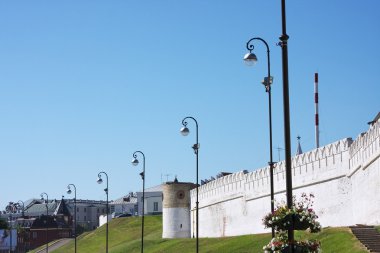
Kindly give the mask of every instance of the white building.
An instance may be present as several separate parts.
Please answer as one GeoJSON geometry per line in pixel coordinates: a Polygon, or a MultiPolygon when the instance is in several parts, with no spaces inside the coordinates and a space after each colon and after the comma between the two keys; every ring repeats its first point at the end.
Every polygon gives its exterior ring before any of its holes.
{"type": "Polygon", "coordinates": [[[162,190],[162,185],[158,185],[150,188],[145,189],[145,200],[142,198],[143,192],[137,192],[137,201],[138,209],[137,213],[140,217],[142,214],[142,201],[146,201],[144,203],[144,215],[153,215],[162,214],[162,195],[163,197],[162,190]]]}
{"type": "MultiPolygon", "coordinates": [[[[99,227],[100,227],[107,223],[107,215],[103,214],[105,215],[100,215],[99,218],[99,227]]],[[[108,217],[108,222],[110,222],[113,218],[113,214],[109,214],[108,217]]]]}
{"type": "MultiPolygon", "coordinates": [[[[118,217],[121,215],[142,215],[142,192],[138,192],[136,193],[131,193],[113,201],[109,202],[110,213],[108,217],[108,221],[110,221],[114,218],[118,217]]],[[[162,185],[157,186],[145,189],[145,196],[144,208],[145,210],[144,215],[151,215],[162,214],[162,185]]],[[[104,214],[100,215],[98,221],[100,226],[104,225],[107,221],[107,216],[104,214]]]]}
{"type": "Polygon", "coordinates": [[[128,195],[122,197],[111,202],[110,203],[110,213],[112,213],[116,216],[122,214],[134,215],[137,211],[137,197],[133,193],[129,193],[128,195]]]}

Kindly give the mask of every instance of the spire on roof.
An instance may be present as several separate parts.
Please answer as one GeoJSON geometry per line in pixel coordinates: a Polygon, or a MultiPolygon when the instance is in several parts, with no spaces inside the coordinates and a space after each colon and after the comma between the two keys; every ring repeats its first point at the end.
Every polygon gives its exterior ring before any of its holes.
{"type": "Polygon", "coordinates": [[[298,144],[296,155],[299,155],[303,153],[300,142],[301,137],[299,136],[297,136],[298,144]]]}

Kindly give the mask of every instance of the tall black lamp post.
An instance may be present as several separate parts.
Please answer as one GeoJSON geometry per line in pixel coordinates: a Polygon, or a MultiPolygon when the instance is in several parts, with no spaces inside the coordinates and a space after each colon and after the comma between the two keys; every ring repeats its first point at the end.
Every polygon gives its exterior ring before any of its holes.
{"type": "Polygon", "coordinates": [[[101,179],[101,174],[104,174],[106,177],[106,188],[104,190],[106,194],[106,253],[108,253],[108,222],[109,210],[108,197],[109,193],[108,182],[108,176],[106,172],[99,172],[98,174],[98,178],[97,183],[100,184],[103,182],[102,177],[101,179]]]}
{"type": "MultiPolygon", "coordinates": [[[[282,61],[283,83],[283,94],[284,116],[284,128],[285,150],[286,178],[287,207],[292,208],[293,204],[292,184],[291,165],[291,152],[290,121],[289,98],[289,91],[288,68],[288,51],[287,46],[289,37],[286,32],[286,21],[285,4],[285,0],[281,0],[282,29],[282,34],[279,39],[280,39],[280,45],[282,49],[282,61]]],[[[294,240],[294,229],[292,225],[288,232],[288,240],[292,243],[294,240]]],[[[290,253],[294,252],[292,245],[290,253]]]]}
{"type": "Polygon", "coordinates": [[[48,220],[48,194],[44,192],[40,194],[41,198],[41,200],[45,200],[46,204],[45,203],[46,207],[46,225],[45,223],[46,227],[46,252],[48,253],[48,225],[49,227],[48,220]],[[46,196],[46,199],[44,199],[44,196],[46,196]]]}
{"type": "Polygon", "coordinates": [[[200,146],[198,140],[198,123],[195,118],[191,117],[185,117],[182,121],[183,126],[180,131],[183,136],[187,136],[188,135],[190,131],[187,127],[187,119],[191,119],[195,122],[196,126],[196,142],[192,147],[196,156],[196,252],[198,253],[199,251],[199,201],[198,196],[199,198],[198,189],[198,153],[200,146]]]}
{"type": "MultiPolygon", "coordinates": [[[[274,213],[274,191],[273,172],[273,168],[274,162],[273,164],[272,141],[272,126],[271,103],[271,86],[273,79],[270,73],[270,52],[269,47],[267,43],[264,39],[258,37],[254,37],[248,41],[246,46],[249,51],[244,57],[244,59],[248,65],[252,65],[257,62],[257,57],[252,51],[254,48],[253,41],[258,40],[264,43],[267,49],[267,71],[268,69],[267,75],[262,82],[265,87],[266,92],[268,93],[269,109],[269,129],[270,159],[269,163],[270,169],[270,190],[271,208],[271,212],[274,213]]],[[[272,238],[275,238],[275,233],[274,228],[272,226],[272,238]]]]}
{"type": "Polygon", "coordinates": [[[142,176],[143,183],[143,187],[142,206],[142,218],[141,237],[141,253],[143,253],[144,249],[144,216],[145,208],[144,210],[145,196],[145,156],[143,152],[139,151],[135,151],[133,154],[133,156],[132,165],[136,166],[140,163],[139,162],[137,158],[137,153],[141,154],[143,158],[143,170],[140,174],[141,178],[142,176]]]}
{"type": "Polygon", "coordinates": [[[67,193],[70,194],[72,193],[70,185],[71,186],[74,188],[74,221],[73,226],[74,224],[74,231],[75,247],[75,253],[77,252],[77,235],[76,231],[77,223],[76,208],[77,210],[76,203],[76,186],[73,184],[69,184],[67,187],[67,193]]]}

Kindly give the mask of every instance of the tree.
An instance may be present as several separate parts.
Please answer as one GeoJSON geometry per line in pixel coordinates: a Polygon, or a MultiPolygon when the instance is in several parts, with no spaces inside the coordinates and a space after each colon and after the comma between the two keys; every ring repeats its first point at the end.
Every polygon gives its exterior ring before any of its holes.
{"type": "Polygon", "coordinates": [[[0,218],[0,229],[8,229],[8,224],[6,220],[2,218],[0,218]]]}

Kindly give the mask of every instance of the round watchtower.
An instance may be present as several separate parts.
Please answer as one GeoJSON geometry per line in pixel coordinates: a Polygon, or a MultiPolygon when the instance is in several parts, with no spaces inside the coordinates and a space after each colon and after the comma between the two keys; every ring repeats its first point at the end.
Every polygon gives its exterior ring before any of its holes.
{"type": "Polygon", "coordinates": [[[191,183],[178,182],[178,179],[173,182],[166,182],[163,186],[163,229],[162,238],[191,238],[190,203],[190,190],[195,188],[195,184],[191,183]]]}

